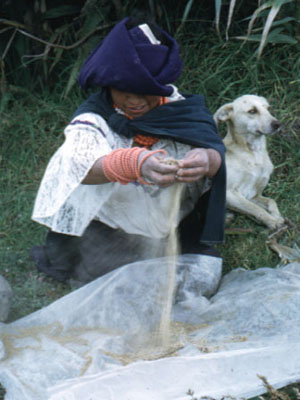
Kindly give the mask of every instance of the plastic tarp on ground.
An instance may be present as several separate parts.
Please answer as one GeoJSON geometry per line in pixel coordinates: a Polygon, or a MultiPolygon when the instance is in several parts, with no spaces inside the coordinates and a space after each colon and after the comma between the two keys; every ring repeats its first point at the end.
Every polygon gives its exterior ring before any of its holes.
{"type": "Polygon", "coordinates": [[[118,400],[189,400],[193,397],[208,396],[218,398],[225,396],[244,397],[248,398],[263,393],[265,389],[259,375],[264,376],[276,389],[300,380],[300,264],[296,262],[277,268],[260,268],[254,271],[236,269],[221,278],[221,259],[205,256],[185,255],[178,258],[176,272],[176,283],[170,330],[161,332],[160,327],[170,268],[170,258],[162,258],[129,264],[98,279],[58,300],[47,307],[12,323],[0,325],[0,381],[7,391],[5,400],[118,400]]]}

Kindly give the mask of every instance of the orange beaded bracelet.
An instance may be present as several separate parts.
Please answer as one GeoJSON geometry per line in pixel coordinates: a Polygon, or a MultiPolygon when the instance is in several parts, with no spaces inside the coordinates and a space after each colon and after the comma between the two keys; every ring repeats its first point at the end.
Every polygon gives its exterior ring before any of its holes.
{"type": "Polygon", "coordinates": [[[163,150],[157,150],[148,152],[145,148],[133,147],[128,149],[120,148],[112,151],[111,153],[104,157],[102,164],[103,172],[105,176],[109,181],[114,182],[118,182],[123,185],[127,184],[136,180],[143,184],[152,184],[144,180],[141,175],[141,169],[143,164],[147,158],[159,152],[163,153],[164,155],[168,154],[163,150]],[[146,151],[147,152],[139,162],[140,154],[146,151]]]}

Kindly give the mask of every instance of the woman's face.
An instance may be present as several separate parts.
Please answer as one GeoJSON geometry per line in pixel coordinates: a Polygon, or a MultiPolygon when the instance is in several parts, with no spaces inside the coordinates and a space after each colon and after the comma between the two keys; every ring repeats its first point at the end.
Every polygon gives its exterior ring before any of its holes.
{"type": "Polygon", "coordinates": [[[133,118],[138,117],[144,114],[154,108],[158,106],[160,101],[161,96],[147,95],[139,95],[127,92],[121,91],[110,87],[112,99],[115,105],[128,115],[133,118]]]}

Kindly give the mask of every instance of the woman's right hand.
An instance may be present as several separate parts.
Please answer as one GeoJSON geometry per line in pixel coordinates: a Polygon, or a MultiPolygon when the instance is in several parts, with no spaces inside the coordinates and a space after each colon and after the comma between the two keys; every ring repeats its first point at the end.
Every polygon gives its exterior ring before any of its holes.
{"type": "MultiPolygon", "coordinates": [[[[155,184],[161,187],[166,187],[171,185],[176,182],[176,175],[179,168],[176,163],[172,163],[164,162],[167,158],[165,156],[159,153],[156,153],[146,159],[143,163],[141,168],[141,172],[142,178],[144,178],[147,182],[155,184]]],[[[140,160],[147,154],[147,150],[140,155],[140,160]]]]}
{"type": "MultiPolygon", "coordinates": [[[[171,185],[176,182],[176,174],[179,168],[176,164],[170,164],[163,161],[167,158],[161,153],[157,153],[148,157],[143,163],[141,169],[141,174],[144,179],[150,183],[156,184],[161,187],[166,187],[171,185]]],[[[84,179],[82,183],[95,185],[96,184],[102,184],[110,182],[106,177],[103,172],[102,163],[105,156],[98,159],[94,164],[84,179]]],[[[144,150],[139,157],[139,163],[143,158],[150,151],[144,150]]]]}

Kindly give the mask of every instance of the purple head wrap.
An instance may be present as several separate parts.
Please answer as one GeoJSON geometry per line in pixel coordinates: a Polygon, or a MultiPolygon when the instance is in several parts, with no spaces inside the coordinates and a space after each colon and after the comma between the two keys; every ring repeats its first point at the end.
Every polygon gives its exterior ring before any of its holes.
{"type": "Polygon", "coordinates": [[[130,18],[125,18],[114,27],[106,37],[87,58],[79,74],[79,84],[84,89],[95,86],[98,87],[104,87],[109,86],[119,90],[139,94],[166,96],[172,95],[173,89],[169,84],[174,82],[179,76],[182,69],[182,65],[179,53],[179,47],[175,39],[161,29],[161,32],[167,44],[162,44],[156,39],[146,24],[146,29],[142,29],[145,25],[139,26],[129,29],[127,28],[126,24],[130,18]]]}

